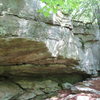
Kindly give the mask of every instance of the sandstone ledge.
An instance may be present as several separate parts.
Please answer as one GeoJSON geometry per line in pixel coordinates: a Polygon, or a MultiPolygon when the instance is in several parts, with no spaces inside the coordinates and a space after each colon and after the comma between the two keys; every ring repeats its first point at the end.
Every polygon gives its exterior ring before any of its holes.
{"type": "Polygon", "coordinates": [[[47,47],[46,47],[44,43],[35,41],[29,39],[23,38],[1,38],[0,41],[0,75],[7,75],[24,76],[38,75],[53,74],[64,74],[77,73],[86,74],[75,67],[79,64],[78,61],[70,58],[70,59],[65,58],[61,57],[52,57],[50,52],[49,52],[47,47]]]}

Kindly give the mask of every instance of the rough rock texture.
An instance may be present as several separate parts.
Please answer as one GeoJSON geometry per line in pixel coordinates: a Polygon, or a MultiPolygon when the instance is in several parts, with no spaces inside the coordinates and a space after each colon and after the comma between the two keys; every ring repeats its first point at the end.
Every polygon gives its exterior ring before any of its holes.
{"type": "Polygon", "coordinates": [[[41,100],[45,98],[53,96],[59,89],[60,91],[62,87],[61,83],[66,81],[69,82],[74,83],[80,81],[81,81],[87,77],[89,77],[86,73],[80,70],[75,67],[79,64],[78,61],[79,60],[64,58],[61,56],[56,57],[52,57],[51,53],[48,50],[46,46],[43,42],[40,42],[32,40],[29,38],[20,38],[16,37],[18,38],[0,38],[0,87],[1,85],[0,92],[0,100],[28,100],[32,99],[37,100],[41,100]]]}
{"type": "MultiPolygon", "coordinates": [[[[100,30],[99,30],[97,25],[93,25],[89,23],[85,23],[85,25],[83,22],[73,21],[73,30],[75,37],[78,37],[79,39],[80,44],[81,42],[81,48],[82,50],[80,58],[81,60],[81,67],[83,70],[87,70],[88,74],[89,73],[93,72],[91,73],[96,74],[96,70],[100,70],[100,57],[98,55],[100,52],[99,53],[100,49],[100,37],[99,39],[100,35],[100,30]]],[[[80,53],[79,54],[80,56],[80,53]]]]}
{"type": "MultiPolygon", "coordinates": [[[[72,89],[65,94],[60,95],[61,100],[63,100],[63,96],[65,97],[72,92],[75,94],[74,98],[78,97],[79,100],[82,98],[77,96],[81,96],[83,95],[85,99],[89,100],[89,96],[97,99],[98,94],[92,92],[87,94],[80,94],[80,91],[74,85],[68,84],[70,83],[74,84],[75,83],[83,80],[90,76],[86,74],[90,74],[97,75],[97,71],[100,70],[100,55],[99,57],[100,49],[100,36],[98,26],[89,24],[85,24],[81,22],[73,21],[72,23],[69,16],[63,15],[60,11],[56,15],[52,13],[48,19],[36,11],[45,5],[39,1],[41,0],[0,0],[0,100],[43,100],[52,96],[56,95],[58,90],[65,89],[72,89]],[[95,95],[93,97],[92,93],[95,95]],[[77,89],[79,94],[77,93],[77,89]]],[[[93,86],[96,90],[99,85],[99,80],[96,81],[91,81],[97,85],[93,86]]]]}
{"type": "Polygon", "coordinates": [[[63,88],[62,83],[66,82],[75,83],[79,81],[81,81],[87,77],[89,77],[86,73],[80,70],[76,67],[79,63],[78,64],[78,60],[72,59],[64,58],[61,56],[56,57],[52,57],[51,53],[48,50],[46,46],[43,42],[38,42],[27,38],[1,38],[0,41],[0,82],[1,86],[0,91],[0,100],[43,100],[56,94],[58,90],[60,90],[63,88]]]}
{"type": "MultiPolygon", "coordinates": [[[[17,85],[12,82],[8,81],[0,81],[0,100],[9,100],[14,97],[18,96],[19,95],[23,92],[23,90],[17,86],[17,85]]],[[[12,100],[13,100],[14,99],[12,99],[12,100]]]]}
{"type": "Polygon", "coordinates": [[[98,41],[100,36],[98,28],[98,26],[89,24],[83,24],[85,23],[75,21],[71,22],[71,20],[69,16],[66,16],[59,12],[58,13],[57,15],[53,14],[48,18],[47,18],[42,15],[36,11],[45,5],[39,1],[41,0],[20,0],[22,1],[16,0],[0,0],[0,36],[3,37],[22,37],[31,38],[35,40],[42,41],[46,44],[49,50],[52,54],[52,55],[56,57],[60,55],[66,58],[73,58],[79,60],[80,60],[80,66],[77,67],[82,70],[87,72],[89,74],[97,74],[97,70],[100,70],[100,58],[97,54],[99,53],[100,49],[100,41],[98,41]]]}
{"type": "Polygon", "coordinates": [[[38,42],[30,40],[23,38],[16,38],[2,39],[1,37],[0,42],[0,65],[9,65],[24,64],[29,64],[35,61],[35,60],[39,60],[50,57],[51,54],[49,53],[47,48],[44,43],[40,42],[38,42]]]}
{"type": "Polygon", "coordinates": [[[32,99],[36,100],[34,99],[38,100],[42,100],[41,98],[42,96],[48,97],[52,96],[54,92],[55,94],[56,92],[57,91],[61,89],[61,87],[59,87],[57,82],[49,80],[43,81],[32,81],[32,80],[30,81],[20,80],[20,82],[16,81],[18,82],[8,79],[4,79],[0,80],[0,100],[28,100],[32,99]],[[40,97],[40,99],[38,99],[39,97],[40,97]],[[47,96],[45,95],[48,94],[47,96]],[[50,96],[48,96],[49,94],[50,96]]]}
{"type": "MultiPolygon", "coordinates": [[[[0,76],[0,100],[43,100],[47,98],[49,98],[53,96],[57,95],[58,91],[59,91],[63,89],[67,89],[63,87],[63,84],[66,84],[66,81],[69,82],[75,83],[79,81],[82,81],[83,80],[83,76],[76,74],[71,74],[68,76],[67,74],[63,75],[58,74],[60,75],[58,77],[57,75],[53,76],[52,75],[46,76],[47,75],[42,76],[42,75],[37,77],[37,76],[34,75],[33,77],[32,74],[30,78],[30,75],[28,78],[27,76],[23,77],[18,77],[0,76]]],[[[72,86],[73,86],[74,89],[74,87],[72,84],[71,87],[72,90],[72,86]]]]}
{"type": "Polygon", "coordinates": [[[21,76],[21,75],[25,75],[27,76],[31,74],[51,74],[68,73],[80,72],[78,73],[82,72],[78,70],[75,66],[79,65],[78,61],[73,59],[67,59],[69,58],[64,59],[64,58],[59,56],[59,57],[56,58],[51,56],[51,55],[48,50],[46,46],[43,42],[39,42],[31,40],[30,40],[23,38],[1,38],[0,41],[0,74],[5,74],[3,75],[9,74],[21,76]]]}
{"type": "Polygon", "coordinates": [[[100,100],[100,86],[99,81],[100,83],[100,77],[96,77],[98,78],[92,78],[90,81],[90,79],[87,81],[82,82],[77,84],[78,85],[72,86],[72,88],[68,90],[63,90],[59,91],[58,95],[53,97],[49,99],[44,99],[47,100],[100,100]],[[73,91],[73,86],[75,88],[73,91]]]}

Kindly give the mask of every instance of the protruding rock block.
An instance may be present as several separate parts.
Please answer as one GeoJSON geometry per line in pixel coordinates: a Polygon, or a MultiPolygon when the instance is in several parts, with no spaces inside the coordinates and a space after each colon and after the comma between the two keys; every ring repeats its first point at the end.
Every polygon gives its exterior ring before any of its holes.
{"type": "Polygon", "coordinates": [[[0,75],[4,75],[21,76],[41,75],[50,74],[48,75],[57,74],[65,74],[78,73],[82,72],[75,67],[80,64],[77,62],[79,61],[69,58],[64,58],[60,56],[58,57],[52,57],[50,51],[49,53],[48,49],[44,43],[36,41],[30,40],[32,39],[18,38],[1,38],[0,41],[0,75]]]}

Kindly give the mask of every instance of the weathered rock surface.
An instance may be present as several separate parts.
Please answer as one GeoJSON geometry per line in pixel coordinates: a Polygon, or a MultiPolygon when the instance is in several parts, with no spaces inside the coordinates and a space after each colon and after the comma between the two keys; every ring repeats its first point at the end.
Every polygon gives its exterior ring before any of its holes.
{"type": "Polygon", "coordinates": [[[13,82],[7,81],[1,81],[0,79],[0,100],[11,100],[9,99],[13,100],[14,96],[15,98],[21,94],[22,94],[23,90],[15,84],[13,82]]]}
{"type": "Polygon", "coordinates": [[[28,100],[32,99],[37,100],[43,100],[41,99],[42,97],[42,96],[46,98],[46,97],[51,96],[52,96],[54,92],[54,95],[57,91],[61,89],[61,87],[59,87],[57,82],[49,80],[41,81],[35,81],[31,80],[30,82],[28,81],[23,80],[22,82],[22,80],[19,82],[18,83],[15,81],[7,79],[5,79],[7,80],[4,79],[0,80],[0,100],[28,100]],[[26,86],[25,84],[26,82],[26,86]],[[29,83],[31,84],[28,84],[29,83]],[[32,87],[29,87],[30,86],[32,87]]]}
{"type": "Polygon", "coordinates": [[[70,88],[68,88],[69,83],[64,82],[66,83],[62,84],[61,82],[59,86],[59,83],[56,81],[48,80],[34,81],[31,79],[30,81],[23,78],[23,80],[15,81],[16,80],[6,79],[6,80],[2,78],[1,77],[0,84],[0,100],[99,100],[100,98],[100,77],[96,77],[98,78],[93,78],[86,81],[80,82],[74,85],[70,84],[70,88]],[[66,84],[67,84],[67,88],[64,87],[62,91],[62,89],[61,85],[62,85],[66,84]],[[6,84],[7,83],[9,84],[6,84]]]}
{"type": "Polygon", "coordinates": [[[3,100],[28,100],[32,99],[37,100],[41,100],[45,98],[50,97],[56,93],[56,92],[62,88],[61,83],[67,81],[73,83],[80,81],[81,81],[87,77],[89,77],[86,73],[79,70],[75,67],[79,64],[78,61],[78,60],[66,58],[64,58],[61,56],[56,57],[52,57],[51,53],[48,50],[46,46],[43,42],[40,42],[32,40],[29,38],[20,38],[16,37],[18,38],[1,38],[0,41],[0,81],[1,85],[0,94],[0,99],[3,100]],[[71,77],[72,75],[72,79],[71,77]]]}
{"type": "MultiPolygon", "coordinates": [[[[60,89],[65,89],[64,87],[62,88],[63,84],[62,83],[70,82],[75,83],[79,81],[82,81],[83,79],[84,78],[80,75],[76,74],[72,75],[72,74],[68,76],[67,74],[63,75],[58,74],[60,75],[58,76],[50,76],[52,75],[46,76],[42,76],[42,75],[38,77],[34,76],[28,77],[12,77],[6,76],[6,77],[4,76],[0,77],[0,100],[45,100],[47,98],[57,95],[58,91],[62,90],[60,89]]],[[[71,88],[72,90],[72,86],[74,87],[74,85],[72,85],[71,84],[71,88]]]]}
{"type": "MultiPolygon", "coordinates": [[[[63,15],[60,13],[57,15],[51,15],[48,19],[41,14],[36,11],[42,7],[43,7],[43,3],[38,0],[0,0],[0,56],[0,100],[43,100],[57,94],[57,91],[63,89],[72,89],[69,91],[63,91],[63,93],[59,94],[59,98],[63,100],[63,98],[71,97],[73,100],[77,97],[77,100],[85,99],[89,100],[91,96],[93,100],[99,98],[99,85],[99,80],[95,81],[91,81],[95,84],[91,89],[91,86],[87,88],[91,91],[82,91],[78,89],[83,88],[79,85],[75,85],[77,86],[67,84],[68,82],[72,84],[83,80],[90,76],[85,73],[97,75],[97,71],[100,70],[100,55],[99,57],[100,49],[100,35],[97,26],[89,24],[85,24],[81,22],[73,21],[73,26],[69,16],[63,15]],[[72,96],[68,96],[68,95],[72,93],[72,96]],[[96,91],[92,90],[96,88],[96,91]],[[85,94],[81,94],[81,92],[84,93],[85,94]]],[[[83,85],[85,89],[88,87],[83,85]]],[[[56,96],[55,99],[58,99],[56,96]]]]}
{"type": "Polygon", "coordinates": [[[99,85],[100,81],[100,77],[96,77],[98,78],[93,78],[90,80],[82,82],[76,85],[75,86],[76,90],[63,90],[58,93],[58,95],[53,97],[49,99],[44,99],[47,100],[100,100],[100,83],[99,85]]]}
{"type": "Polygon", "coordinates": [[[39,60],[50,57],[51,56],[50,53],[49,53],[47,48],[44,43],[40,42],[38,42],[22,38],[13,38],[5,39],[1,38],[0,41],[0,65],[9,65],[24,64],[29,64],[35,61],[35,60],[39,60]]]}
{"type": "MultiPolygon", "coordinates": [[[[75,73],[77,72],[80,73],[82,72],[75,67],[79,64],[78,61],[78,60],[71,59],[60,57],[60,56],[56,58],[57,57],[52,57],[47,48],[45,44],[41,42],[38,42],[31,40],[23,38],[1,38],[0,41],[0,74],[9,75],[7,74],[22,76],[27,75],[25,76],[30,76],[31,74],[35,75],[36,74],[61,74],[68,73],[66,74],[75,73]]],[[[84,74],[86,73],[81,73],[84,74]]]]}
{"type": "Polygon", "coordinates": [[[45,43],[52,55],[56,57],[59,55],[63,56],[65,58],[71,58],[75,59],[80,60],[80,66],[77,67],[82,70],[87,72],[89,74],[93,74],[97,75],[97,71],[100,70],[100,57],[96,54],[99,54],[100,48],[100,41],[98,41],[100,36],[98,28],[98,26],[89,24],[85,24],[82,22],[74,21],[72,22],[69,16],[64,15],[60,13],[58,13],[58,15],[53,14],[48,18],[45,17],[36,11],[45,5],[39,1],[41,0],[20,0],[22,1],[14,0],[0,0],[0,36],[3,37],[22,37],[31,38],[35,40],[42,41],[45,43]]]}

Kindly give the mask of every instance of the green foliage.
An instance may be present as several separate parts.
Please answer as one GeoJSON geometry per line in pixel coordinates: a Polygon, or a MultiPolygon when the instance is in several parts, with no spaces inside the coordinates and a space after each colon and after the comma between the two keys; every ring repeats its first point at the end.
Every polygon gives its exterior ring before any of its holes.
{"type": "Polygon", "coordinates": [[[58,10],[62,11],[62,13],[66,14],[70,14],[70,17],[71,15],[73,19],[85,21],[89,21],[91,22],[95,20],[93,19],[98,19],[96,18],[100,19],[100,14],[95,12],[97,11],[95,10],[99,10],[100,12],[100,6],[99,8],[100,2],[100,0],[41,0],[42,2],[46,4],[43,8],[38,11],[42,13],[46,16],[49,16],[51,12],[52,13],[57,13],[58,10]]]}
{"type": "Polygon", "coordinates": [[[58,10],[61,9],[64,3],[64,1],[62,0],[41,0],[42,2],[46,4],[43,8],[38,11],[41,12],[46,16],[49,16],[51,12],[56,13],[57,13],[58,10]]]}
{"type": "MultiPolygon", "coordinates": [[[[96,11],[99,5],[100,5],[100,1],[98,0],[86,0],[82,1],[78,8],[78,10],[75,10],[77,11],[73,14],[73,18],[77,20],[81,20],[79,19],[88,21],[93,22],[94,20],[94,19],[98,18],[94,15],[100,15],[99,13],[96,13],[96,11]]],[[[100,11],[100,8],[99,9],[100,11]]]]}
{"type": "Polygon", "coordinates": [[[53,13],[57,13],[58,10],[60,10],[64,13],[71,13],[74,9],[78,7],[81,1],[82,0],[41,0],[42,2],[46,4],[43,8],[38,11],[41,12],[46,16],[50,16],[48,15],[52,12],[53,13]]]}

